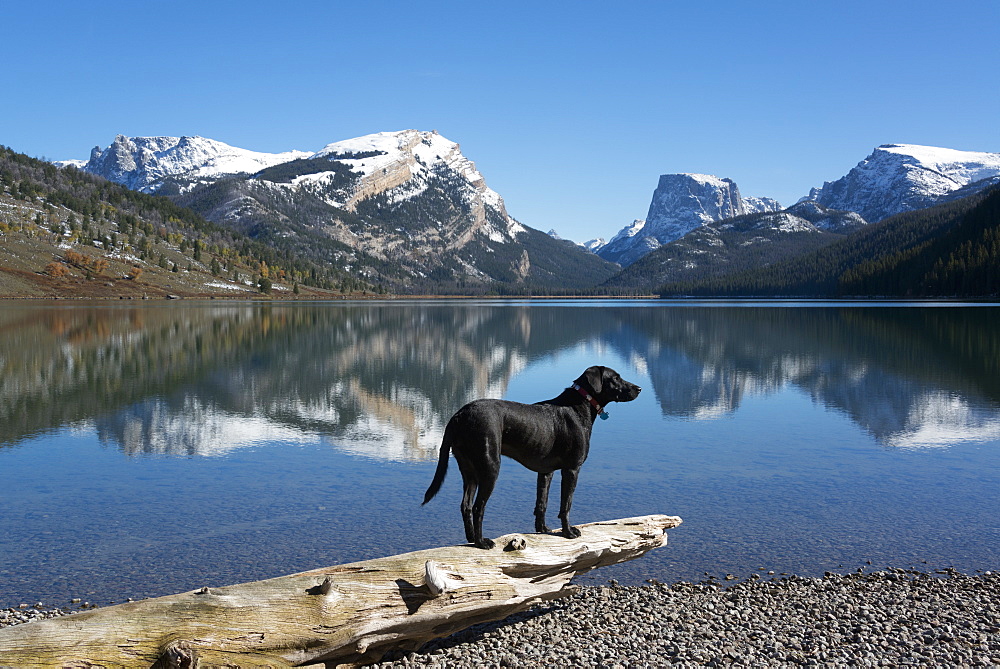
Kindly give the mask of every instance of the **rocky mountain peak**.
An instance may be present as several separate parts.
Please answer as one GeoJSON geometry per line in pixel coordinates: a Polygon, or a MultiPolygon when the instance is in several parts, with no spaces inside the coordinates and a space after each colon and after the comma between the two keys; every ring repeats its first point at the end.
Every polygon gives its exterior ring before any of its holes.
{"type": "Polygon", "coordinates": [[[119,134],[106,149],[94,148],[88,161],[81,169],[122,184],[132,189],[147,192],[156,192],[165,179],[172,177],[183,177],[194,180],[205,178],[212,179],[227,175],[256,172],[267,167],[308,155],[299,151],[271,154],[252,151],[231,146],[219,141],[197,136],[169,137],[130,137],[119,134]]]}
{"type": "Polygon", "coordinates": [[[807,198],[834,209],[854,211],[870,222],[876,222],[894,214],[932,206],[960,189],[969,195],[978,183],[984,187],[994,182],[1000,175],[1000,153],[975,152],[908,144],[886,144],[878,147],[842,178],[811,190],[807,198]]]}
{"type": "Polygon", "coordinates": [[[653,234],[663,243],[677,239],[693,229],[706,223],[733,217],[747,213],[737,185],[732,179],[700,174],[668,174],[661,175],[652,199],[646,219],[646,235],[653,234]]]}
{"type": "Polygon", "coordinates": [[[408,198],[425,189],[433,176],[448,173],[451,178],[457,178],[472,190],[481,203],[505,211],[502,197],[487,186],[484,178],[473,162],[462,154],[460,145],[443,137],[436,131],[403,130],[394,132],[381,132],[328,144],[310,158],[324,158],[344,164],[359,176],[359,183],[342,205],[352,210],[357,203],[374,194],[405,186],[408,198]]]}
{"type": "Polygon", "coordinates": [[[598,255],[623,265],[631,264],[653,249],[682,237],[691,231],[706,224],[750,213],[781,210],[780,203],[770,198],[743,199],[737,185],[732,179],[703,174],[681,173],[661,175],[645,219],[635,221],[621,230],[608,244],[598,250],[598,255]]]}

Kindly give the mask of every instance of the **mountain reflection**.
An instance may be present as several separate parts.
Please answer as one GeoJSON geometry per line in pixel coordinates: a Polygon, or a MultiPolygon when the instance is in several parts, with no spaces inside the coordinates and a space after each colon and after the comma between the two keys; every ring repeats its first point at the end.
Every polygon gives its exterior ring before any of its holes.
{"type": "MultiPolygon", "coordinates": [[[[744,398],[795,387],[830,409],[842,412],[886,447],[924,447],[1000,437],[1000,343],[993,308],[787,307],[576,304],[420,303],[273,304],[113,307],[6,307],[0,313],[0,446],[12,446],[36,435],[70,425],[94,429],[101,440],[130,454],[212,455],[275,442],[328,444],[351,453],[389,459],[434,459],[446,420],[458,407],[475,397],[503,397],[511,379],[529,364],[590,341],[611,348],[651,378],[652,390],[665,416],[705,420],[736,411],[744,398]]],[[[541,388],[539,400],[555,391],[541,388]]]]}
{"type": "Polygon", "coordinates": [[[634,333],[614,342],[625,354],[643,358],[664,415],[703,419],[736,411],[745,396],[773,394],[791,385],[807,393],[816,402],[845,414],[885,446],[922,447],[1000,438],[1000,341],[996,309],[991,307],[757,307],[704,307],[638,310],[622,313],[634,333]]]}

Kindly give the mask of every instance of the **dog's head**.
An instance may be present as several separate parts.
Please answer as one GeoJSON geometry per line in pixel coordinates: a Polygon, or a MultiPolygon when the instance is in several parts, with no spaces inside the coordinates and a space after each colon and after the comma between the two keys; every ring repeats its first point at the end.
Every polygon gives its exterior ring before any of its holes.
{"type": "Polygon", "coordinates": [[[639,395],[641,387],[624,380],[616,371],[608,367],[600,366],[591,366],[574,382],[585,389],[589,389],[591,394],[602,406],[612,402],[625,402],[634,400],[639,395]]]}

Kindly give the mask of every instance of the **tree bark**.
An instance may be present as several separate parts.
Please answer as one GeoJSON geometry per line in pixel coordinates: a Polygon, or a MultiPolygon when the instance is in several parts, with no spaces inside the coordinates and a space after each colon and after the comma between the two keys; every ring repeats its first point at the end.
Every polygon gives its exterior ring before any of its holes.
{"type": "Polygon", "coordinates": [[[466,545],[443,547],[326,568],[244,584],[209,588],[114,606],[0,629],[0,666],[153,666],[157,667],[234,666],[288,666],[352,664],[376,661],[392,649],[416,649],[429,640],[448,635],[477,623],[499,620],[537,602],[566,596],[577,589],[568,582],[575,574],[636,558],[668,541],[664,530],[681,524],[679,517],[654,515],[579,525],[583,536],[572,541],[557,534],[508,535],[497,539],[497,547],[486,551],[466,545]]]}

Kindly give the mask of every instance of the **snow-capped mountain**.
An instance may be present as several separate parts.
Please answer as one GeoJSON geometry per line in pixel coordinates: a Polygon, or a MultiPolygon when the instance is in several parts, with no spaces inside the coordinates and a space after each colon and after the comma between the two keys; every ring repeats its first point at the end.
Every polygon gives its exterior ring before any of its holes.
{"type": "Polygon", "coordinates": [[[571,240],[564,240],[562,236],[554,229],[550,229],[548,235],[554,239],[562,241],[568,241],[590,252],[596,254],[597,250],[604,246],[607,242],[602,238],[597,238],[589,240],[585,242],[575,242],[571,240]]]}
{"type": "Polygon", "coordinates": [[[646,219],[635,219],[631,224],[624,227],[607,243],[598,248],[596,252],[599,256],[617,263],[623,266],[627,266],[659,247],[662,243],[654,235],[642,233],[646,228],[646,219]]]}
{"type": "Polygon", "coordinates": [[[889,144],[880,146],[842,178],[813,189],[806,198],[835,209],[855,211],[871,223],[898,213],[929,207],[957,193],[970,194],[1000,180],[1000,153],[975,152],[906,144],[889,144]]]}
{"type": "Polygon", "coordinates": [[[559,240],[523,225],[507,213],[502,197],[486,185],[486,180],[456,144],[434,131],[405,130],[379,133],[332,143],[315,152],[257,153],[199,137],[118,137],[106,150],[95,149],[83,169],[135,189],[162,194],[214,221],[341,266],[371,282],[391,284],[395,289],[431,290],[462,289],[493,283],[582,288],[611,275],[617,268],[570,242],[559,240]]]}
{"type": "MultiPolygon", "coordinates": [[[[607,288],[651,291],[663,284],[699,280],[727,273],[771,264],[825,246],[866,225],[865,221],[856,213],[828,209],[815,202],[801,202],[784,210],[752,213],[707,223],[692,230],[681,238],[661,245],[629,265],[602,285],[607,288]]],[[[639,220],[633,227],[641,228],[639,220]]]]}
{"type": "Polygon", "coordinates": [[[743,198],[743,203],[747,213],[760,213],[776,211],[780,211],[782,208],[781,204],[773,198],[748,196],[743,198]]]}
{"type": "MultiPolygon", "coordinates": [[[[429,132],[407,130],[399,132],[383,132],[332,143],[313,155],[311,159],[326,159],[346,166],[357,175],[355,184],[344,202],[330,201],[334,205],[354,209],[358,202],[374,195],[393,190],[393,198],[397,200],[410,199],[424,192],[436,176],[447,174],[449,179],[459,179],[477,201],[477,207],[488,206],[504,214],[506,237],[511,238],[523,229],[507,214],[501,196],[487,186],[484,178],[472,162],[461,153],[460,145],[443,137],[435,131],[429,132]]],[[[291,181],[298,186],[311,185],[323,187],[333,180],[337,172],[331,171],[299,176],[291,181]]]]}
{"type": "Polygon", "coordinates": [[[128,137],[119,134],[107,149],[93,148],[89,161],[78,167],[86,171],[143,192],[155,192],[166,178],[182,176],[192,180],[202,179],[211,180],[228,175],[257,172],[265,168],[310,155],[300,151],[292,151],[276,154],[262,153],[234,147],[218,141],[201,137],[128,137]]]}
{"type": "Polygon", "coordinates": [[[866,220],[860,215],[852,211],[838,210],[827,207],[813,201],[802,201],[774,215],[776,216],[785,215],[797,219],[805,221],[817,229],[838,233],[848,233],[859,229],[867,224],[866,220]]]}
{"type": "MultiPolygon", "coordinates": [[[[928,207],[941,202],[972,194],[1000,181],[1000,153],[974,152],[916,145],[888,144],[879,147],[842,178],[814,189],[799,202],[811,201],[838,212],[856,212],[863,221],[876,222],[894,214],[928,207]]],[[[612,240],[597,251],[600,256],[626,267],[655,249],[709,223],[747,214],[781,211],[781,204],[770,198],[742,197],[733,180],[702,174],[668,174],[661,176],[645,219],[639,219],[619,231],[612,240]]],[[[843,219],[842,213],[837,218],[849,228],[857,228],[857,221],[843,219]]],[[[836,232],[835,228],[826,228],[810,220],[811,225],[836,232]]]]}
{"type": "Polygon", "coordinates": [[[677,239],[705,224],[751,213],[781,210],[780,203],[770,198],[742,198],[735,182],[730,179],[700,174],[666,174],[660,176],[646,218],[637,220],[624,228],[606,245],[597,252],[599,256],[626,266],[662,245],[677,239]]]}

